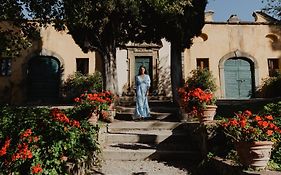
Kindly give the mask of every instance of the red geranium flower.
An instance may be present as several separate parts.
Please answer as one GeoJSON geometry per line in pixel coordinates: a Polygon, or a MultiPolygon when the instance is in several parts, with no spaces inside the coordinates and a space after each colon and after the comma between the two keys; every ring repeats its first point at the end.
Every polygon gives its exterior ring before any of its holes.
{"type": "Polygon", "coordinates": [[[42,172],[44,170],[42,169],[40,164],[36,164],[38,165],[32,167],[31,170],[32,170],[32,174],[37,174],[42,172]]]}
{"type": "Polygon", "coordinates": [[[255,115],[250,111],[244,111],[246,112],[241,112],[237,114],[232,118],[228,119],[223,119],[221,123],[220,124],[223,128],[227,136],[230,136],[233,140],[238,141],[274,141],[274,139],[279,137],[276,135],[280,134],[281,129],[272,122],[274,122],[274,118],[270,115],[263,116],[261,115],[255,115]]]}

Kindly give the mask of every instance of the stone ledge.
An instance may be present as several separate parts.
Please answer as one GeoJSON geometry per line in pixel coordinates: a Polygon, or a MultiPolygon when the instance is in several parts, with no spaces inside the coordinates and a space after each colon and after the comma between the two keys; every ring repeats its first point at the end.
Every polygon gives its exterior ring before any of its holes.
{"type": "Polygon", "coordinates": [[[243,168],[232,161],[227,159],[225,159],[218,157],[212,157],[209,162],[209,166],[214,168],[220,175],[281,175],[281,172],[275,171],[266,170],[258,171],[249,171],[243,170],[243,168]]]}

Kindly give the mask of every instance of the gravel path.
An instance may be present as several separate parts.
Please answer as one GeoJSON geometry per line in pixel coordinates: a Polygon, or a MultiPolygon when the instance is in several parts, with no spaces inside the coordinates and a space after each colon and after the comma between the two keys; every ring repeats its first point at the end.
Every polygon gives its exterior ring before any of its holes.
{"type": "Polygon", "coordinates": [[[164,163],[155,161],[148,160],[146,161],[106,161],[102,163],[102,165],[101,172],[105,175],[187,175],[189,174],[186,169],[182,168],[178,168],[174,166],[170,166],[165,164],[164,163]]]}

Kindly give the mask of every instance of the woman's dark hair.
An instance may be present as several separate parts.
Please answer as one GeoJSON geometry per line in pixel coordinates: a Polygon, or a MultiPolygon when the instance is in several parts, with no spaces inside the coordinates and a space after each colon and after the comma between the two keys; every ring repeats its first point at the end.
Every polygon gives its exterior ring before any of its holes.
{"type": "Polygon", "coordinates": [[[139,72],[138,75],[141,75],[141,69],[144,68],[145,70],[144,74],[147,74],[147,70],[145,66],[143,65],[142,64],[139,68],[139,72]]]}

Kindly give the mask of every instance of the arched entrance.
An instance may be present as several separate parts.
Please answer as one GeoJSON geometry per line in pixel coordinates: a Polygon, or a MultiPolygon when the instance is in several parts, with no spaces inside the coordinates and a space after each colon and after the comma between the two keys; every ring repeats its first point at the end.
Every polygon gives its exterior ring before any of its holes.
{"type": "Polygon", "coordinates": [[[28,101],[34,103],[52,103],[57,102],[59,96],[60,72],[60,65],[61,67],[59,60],[53,57],[47,56],[36,56],[31,59],[28,64],[28,89],[27,93],[28,97],[28,101]]]}
{"type": "Polygon", "coordinates": [[[234,57],[227,59],[224,63],[224,70],[225,94],[225,98],[232,99],[245,99],[250,98],[253,96],[254,88],[254,65],[252,61],[244,57],[234,57]]]}

